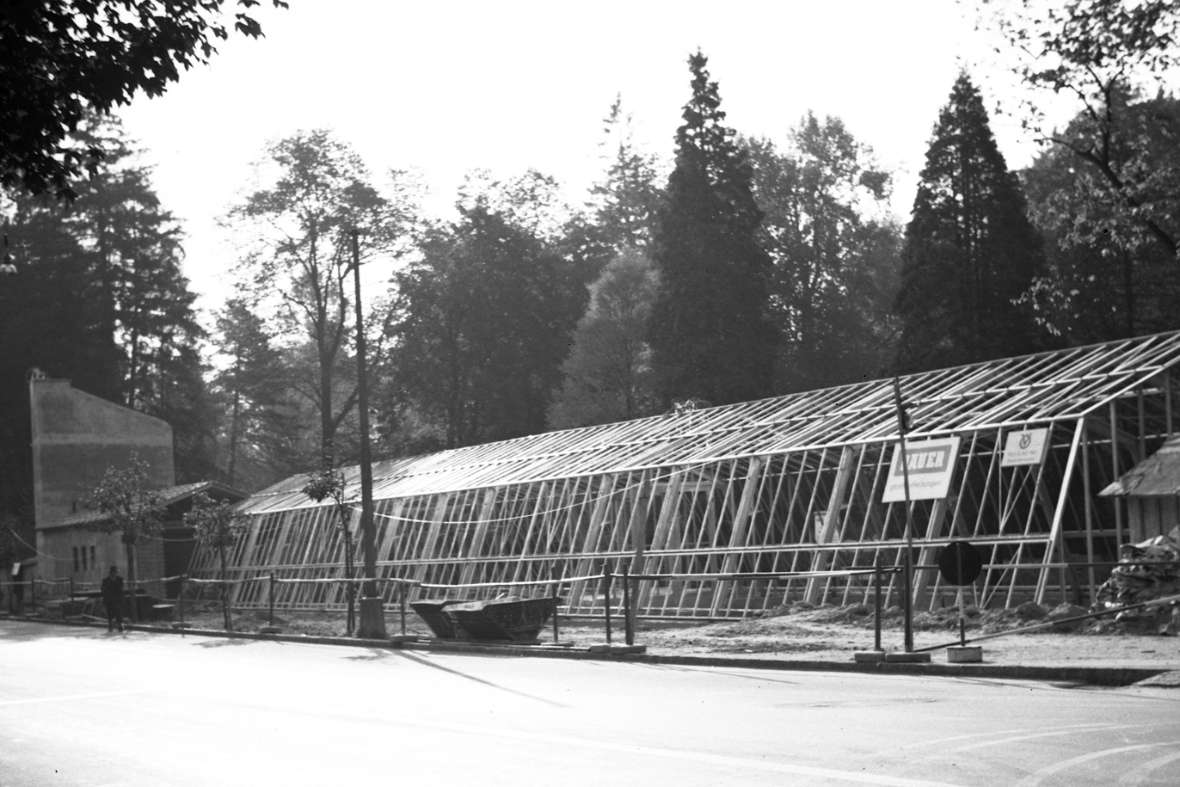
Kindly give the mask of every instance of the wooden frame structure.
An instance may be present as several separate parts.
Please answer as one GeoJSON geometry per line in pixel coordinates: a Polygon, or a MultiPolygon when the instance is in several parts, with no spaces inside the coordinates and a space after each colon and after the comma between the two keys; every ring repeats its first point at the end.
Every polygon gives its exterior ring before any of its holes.
{"type": "MultiPolygon", "coordinates": [[[[721,618],[748,616],[802,598],[814,603],[857,604],[871,599],[872,576],[848,571],[901,565],[906,504],[880,502],[897,430],[891,380],[878,380],[750,402],[557,432],[377,463],[373,467],[379,575],[438,586],[467,585],[448,594],[462,598],[493,597],[521,582],[559,580],[567,614],[597,614],[604,600],[595,578],[603,567],[661,577],[636,584],[636,610],[643,616],[721,618]]],[[[948,498],[911,503],[919,607],[934,608],[952,599],[933,568],[939,547],[964,537],[983,550],[985,569],[974,589],[979,605],[1006,606],[1025,601],[1085,600],[1109,573],[1101,561],[1114,561],[1125,534],[1121,504],[1096,493],[1173,434],[1173,395],[1180,356],[1180,331],[909,375],[900,381],[913,425],[910,440],[958,435],[960,446],[948,498]],[[1009,467],[1000,462],[1009,432],[1047,429],[1048,448],[1040,464],[1009,467]]],[[[230,555],[236,605],[266,606],[268,578],[311,580],[342,576],[342,540],[336,509],[311,502],[300,490],[307,478],[301,474],[263,490],[241,504],[251,526],[230,555]]],[[[346,603],[342,584],[303,582],[277,585],[276,606],[290,608],[338,607],[346,603]]],[[[216,576],[212,554],[197,552],[193,576],[216,576]]],[[[898,603],[899,576],[890,572],[886,603],[898,603]]],[[[350,496],[359,497],[359,472],[345,468],[350,496]]],[[[414,584],[411,598],[446,594],[414,584]]],[[[395,603],[399,584],[385,583],[386,602],[395,603]]],[[[348,514],[356,531],[360,503],[348,514]]]]}

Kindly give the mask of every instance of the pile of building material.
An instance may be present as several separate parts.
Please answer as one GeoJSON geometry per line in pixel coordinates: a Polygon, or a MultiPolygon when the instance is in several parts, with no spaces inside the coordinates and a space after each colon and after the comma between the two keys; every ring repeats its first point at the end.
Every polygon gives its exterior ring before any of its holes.
{"type": "MultiPolygon", "coordinates": [[[[1120,562],[1112,571],[1110,578],[1098,589],[1096,606],[1100,609],[1110,609],[1154,600],[1160,598],[1180,594],[1180,527],[1176,527],[1170,534],[1157,536],[1135,544],[1123,545],[1120,550],[1120,562]]],[[[1116,616],[1116,621],[1127,620],[1145,616],[1154,618],[1159,610],[1126,610],[1116,616]]]]}

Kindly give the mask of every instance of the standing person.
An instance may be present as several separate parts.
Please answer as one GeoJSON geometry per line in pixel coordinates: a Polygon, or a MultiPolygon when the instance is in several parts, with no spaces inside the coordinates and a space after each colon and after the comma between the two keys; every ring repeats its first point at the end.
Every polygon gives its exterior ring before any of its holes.
{"type": "Polygon", "coordinates": [[[124,629],[122,608],[123,606],[123,598],[124,580],[119,574],[116,566],[111,565],[108,576],[103,579],[101,586],[101,592],[108,621],[108,631],[113,631],[116,622],[121,633],[124,629]]]}

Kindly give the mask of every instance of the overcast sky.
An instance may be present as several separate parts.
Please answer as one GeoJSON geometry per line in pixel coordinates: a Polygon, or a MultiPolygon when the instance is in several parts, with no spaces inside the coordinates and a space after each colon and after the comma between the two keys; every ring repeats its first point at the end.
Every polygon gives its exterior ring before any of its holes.
{"type": "MultiPolygon", "coordinates": [[[[509,177],[532,167],[559,178],[575,202],[600,171],[597,150],[604,118],[617,93],[633,117],[638,147],[670,159],[680,112],[690,93],[686,57],[699,47],[707,56],[730,124],[741,133],[782,140],[807,110],[839,116],[857,138],[873,147],[882,165],[896,173],[895,211],[904,222],[934,123],[960,67],[968,67],[991,104],[1013,86],[1002,70],[989,63],[988,40],[973,31],[972,5],[951,0],[625,0],[562,2],[558,0],[414,0],[292,0],[289,11],[259,13],[267,38],[257,41],[238,38],[223,44],[211,64],[187,73],[162,98],[138,100],[121,114],[128,132],[145,147],[158,193],[186,230],[187,272],[207,308],[223,298],[234,254],[217,222],[249,184],[251,162],[260,158],[267,144],[302,129],[328,128],[357,149],[379,181],[390,168],[417,169],[431,187],[433,206],[448,207],[464,172],[481,167],[509,177]]],[[[993,128],[1011,167],[1025,165],[1035,149],[1012,117],[993,117],[993,128]]]]}

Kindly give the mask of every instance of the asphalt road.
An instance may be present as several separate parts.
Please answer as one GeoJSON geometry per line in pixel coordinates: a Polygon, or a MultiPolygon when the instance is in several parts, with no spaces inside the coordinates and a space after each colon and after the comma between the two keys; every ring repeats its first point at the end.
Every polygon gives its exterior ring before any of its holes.
{"type": "Polygon", "coordinates": [[[1071,688],[1031,682],[635,665],[623,663],[444,654],[135,633],[108,635],[105,631],[0,621],[0,786],[53,785],[564,785],[1005,784],[1180,784],[1180,690],[1071,688]]]}

